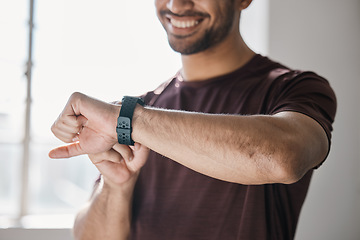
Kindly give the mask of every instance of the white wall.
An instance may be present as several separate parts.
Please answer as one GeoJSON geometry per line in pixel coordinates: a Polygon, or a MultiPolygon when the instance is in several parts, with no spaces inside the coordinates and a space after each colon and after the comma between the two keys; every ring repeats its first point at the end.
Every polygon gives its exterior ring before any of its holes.
{"type": "Polygon", "coordinates": [[[241,33],[247,45],[251,48],[256,52],[264,55],[268,55],[268,48],[269,34],[268,30],[269,8],[269,0],[263,0],[259,1],[254,1],[247,9],[242,12],[240,26],[241,33]]]}
{"type": "Polygon", "coordinates": [[[332,149],[329,157],[322,167],[315,172],[305,204],[301,215],[296,237],[297,240],[320,239],[332,240],[345,239],[360,239],[360,130],[359,124],[360,120],[360,78],[360,0],[355,0],[301,0],[270,0],[269,56],[291,67],[315,71],[329,80],[338,97],[338,109],[334,127],[332,149]]]}

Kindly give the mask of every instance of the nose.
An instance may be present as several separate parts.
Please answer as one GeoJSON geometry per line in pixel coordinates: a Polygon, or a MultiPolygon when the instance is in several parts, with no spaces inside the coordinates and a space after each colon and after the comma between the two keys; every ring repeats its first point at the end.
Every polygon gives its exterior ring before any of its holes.
{"type": "Polygon", "coordinates": [[[167,4],[167,8],[172,12],[176,14],[180,14],[184,12],[193,8],[194,7],[194,3],[193,0],[169,0],[167,4]]]}

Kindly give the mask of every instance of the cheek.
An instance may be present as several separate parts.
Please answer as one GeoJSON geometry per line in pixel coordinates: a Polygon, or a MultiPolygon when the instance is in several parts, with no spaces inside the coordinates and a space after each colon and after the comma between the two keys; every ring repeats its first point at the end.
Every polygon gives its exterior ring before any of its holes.
{"type": "Polygon", "coordinates": [[[158,21],[159,19],[161,23],[161,18],[160,11],[163,9],[159,6],[158,2],[160,1],[156,0],[158,1],[155,1],[155,13],[158,19],[158,21]]]}
{"type": "Polygon", "coordinates": [[[157,10],[166,8],[167,2],[171,0],[155,0],[154,3],[155,7],[157,10]]]}
{"type": "Polygon", "coordinates": [[[234,15],[234,9],[235,7],[232,3],[231,5],[231,1],[230,0],[227,4],[223,4],[219,6],[215,9],[214,13],[217,19],[216,20],[217,23],[224,22],[233,21],[234,15]]]}
{"type": "Polygon", "coordinates": [[[225,3],[227,1],[231,1],[229,0],[212,0],[208,1],[201,1],[202,3],[201,5],[202,9],[206,10],[206,11],[211,17],[212,25],[216,26],[217,25],[227,17],[228,11],[234,6],[229,6],[229,2],[225,3]]]}

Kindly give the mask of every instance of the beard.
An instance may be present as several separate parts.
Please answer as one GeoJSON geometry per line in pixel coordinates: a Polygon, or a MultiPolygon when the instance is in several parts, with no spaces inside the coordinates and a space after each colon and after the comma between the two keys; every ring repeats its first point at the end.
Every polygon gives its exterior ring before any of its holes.
{"type": "MultiPolygon", "coordinates": [[[[233,0],[229,0],[231,1],[227,1],[224,12],[218,12],[218,18],[215,25],[208,29],[200,36],[196,39],[192,38],[192,35],[184,36],[170,35],[172,34],[168,33],[168,38],[169,44],[174,51],[182,54],[183,55],[189,55],[198,53],[206,50],[220,43],[227,37],[233,26],[234,19],[235,13],[234,11],[233,0]]],[[[187,15],[199,15],[203,13],[190,13],[187,15]]]]}

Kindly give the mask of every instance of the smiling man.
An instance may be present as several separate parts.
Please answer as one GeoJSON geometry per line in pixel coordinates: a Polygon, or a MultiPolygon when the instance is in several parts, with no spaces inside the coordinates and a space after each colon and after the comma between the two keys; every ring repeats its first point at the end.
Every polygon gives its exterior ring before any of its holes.
{"type": "Polygon", "coordinates": [[[158,16],[168,35],[168,39],[171,47],[176,51],[186,55],[198,53],[211,47],[222,41],[236,24],[233,11],[234,1],[230,1],[206,3],[200,3],[197,8],[193,8],[193,2],[180,3],[180,6],[177,6],[179,3],[162,1],[157,1],[158,16]]]}
{"type": "Polygon", "coordinates": [[[294,71],[252,51],[243,40],[239,30],[240,12],[248,7],[252,0],[155,0],[157,15],[167,34],[171,47],[181,54],[182,68],[176,75],[153,91],[144,94],[143,99],[127,96],[117,104],[108,104],[79,93],[73,93],[51,130],[60,139],[70,144],[50,151],[51,158],[61,158],[87,154],[101,173],[92,197],[87,206],[78,214],[74,227],[75,239],[198,240],[239,239],[293,239],[300,211],[306,195],[313,170],[323,163],[330,149],[331,132],[336,109],[336,99],[328,81],[312,72],[294,71]]]}

